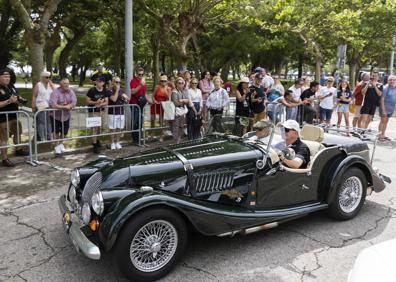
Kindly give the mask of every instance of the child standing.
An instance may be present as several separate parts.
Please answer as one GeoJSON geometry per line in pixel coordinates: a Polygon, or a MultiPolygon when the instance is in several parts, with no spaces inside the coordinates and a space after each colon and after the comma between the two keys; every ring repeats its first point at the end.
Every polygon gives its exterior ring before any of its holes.
{"type": "Polygon", "coordinates": [[[337,114],[338,116],[337,127],[340,127],[342,119],[342,116],[344,116],[345,122],[347,129],[349,129],[349,105],[352,100],[352,94],[350,90],[349,83],[346,81],[342,81],[339,85],[337,93],[337,114]]]}

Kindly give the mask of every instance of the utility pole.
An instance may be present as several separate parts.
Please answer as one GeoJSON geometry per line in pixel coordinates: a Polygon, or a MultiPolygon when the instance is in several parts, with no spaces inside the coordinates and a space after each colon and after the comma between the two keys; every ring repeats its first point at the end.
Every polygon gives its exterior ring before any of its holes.
{"type": "Polygon", "coordinates": [[[391,55],[390,57],[389,74],[391,75],[393,74],[394,66],[394,57],[395,53],[394,50],[396,42],[396,36],[393,36],[392,47],[391,55]]]}
{"type": "Polygon", "coordinates": [[[130,98],[131,92],[129,84],[133,76],[133,0],[125,0],[125,89],[126,93],[130,98]]]}

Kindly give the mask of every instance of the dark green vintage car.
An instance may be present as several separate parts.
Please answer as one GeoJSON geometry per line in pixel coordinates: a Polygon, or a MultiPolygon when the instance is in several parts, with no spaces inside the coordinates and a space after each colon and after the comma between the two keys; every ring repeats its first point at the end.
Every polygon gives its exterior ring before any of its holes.
{"type": "MultiPolygon", "coordinates": [[[[200,140],[148,150],[131,156],[114,160],[103,158],[76,169],[71,173],[71,181],[67,193],[60,198],[59,204],[63,219],[63,224],[77,250],[92,259],[98,260],[103,252],[113,251],[114,257],[123,273],[131,280],[150,281],[163,277],[175,266],[182,256],[187,244],[188,232],[190,227],[207,236],[232,236],[238,233],[246,234],[274,227],[281,223],[319,210],[328,209],[330,215],[341,220],[353,218],[360,210],[368,193],[382,191],[385,187],[382,176],[371,167],[368,144],[356,138],[348,138],[323,133],[322,129],[308,126],[303,128],[301,134],[311,151],[311,161],[307,169],[291,169],[282,165],[272,146],[224,134],[210,134],[200,140]]],[[[270,143],[274,144],[279,137],[273,130],[270,143]]]]}

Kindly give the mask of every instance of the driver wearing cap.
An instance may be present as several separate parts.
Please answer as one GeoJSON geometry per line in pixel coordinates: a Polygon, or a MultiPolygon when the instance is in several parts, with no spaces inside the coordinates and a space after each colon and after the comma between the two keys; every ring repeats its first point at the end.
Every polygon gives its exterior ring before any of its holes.
{"type": "Polygon", "coordinates": [[[308,146],[302,142],[299,136],[300,132],[300,128],[298,123],[294,120],[287,120],[279,125],[284,130],[284,134],[281,134],[285,141],[286,146],[291,148],[295,151],[295,155],[294,159],[288,160],[283,155],[279,156],[284,165],[291,168],[297,169],[302,168],[300,169],[306,168],[310,160],[310,152],[308,146]]]}
{"type": "Polygon", "coordinates": [[[267,144],[269,143],[270,135],[270,129],[272,125],[272,123],[268,121],[264,120],[260,120],[253,125],[253,129],[256,130],[256,135],[249,138],[249,141],[257,141],[267,144]]]}

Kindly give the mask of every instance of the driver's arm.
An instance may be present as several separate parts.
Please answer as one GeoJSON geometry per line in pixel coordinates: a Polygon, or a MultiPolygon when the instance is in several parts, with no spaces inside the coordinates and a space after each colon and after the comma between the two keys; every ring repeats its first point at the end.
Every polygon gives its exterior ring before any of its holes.
{"type": "Polygon", "coordinates": [[[284,157],[285,156],[280,156],[280,160],[288,167],[291,168],[296,169],[300,168],[304,161],[301,158],[297,157],[293,158],[295,159],[289,160],[284,157]]]}

